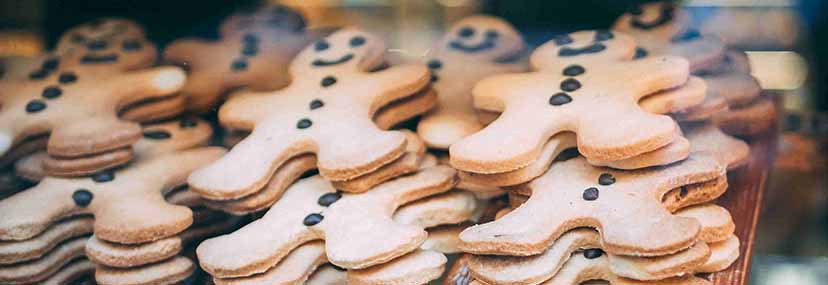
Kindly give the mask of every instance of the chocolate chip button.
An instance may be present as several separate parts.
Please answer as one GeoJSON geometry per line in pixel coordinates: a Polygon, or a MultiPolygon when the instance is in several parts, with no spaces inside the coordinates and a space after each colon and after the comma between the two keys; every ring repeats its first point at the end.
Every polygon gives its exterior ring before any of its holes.
{"type": "Polygon", "coordinates": [[[558,106],[566,104],[571,102],[572,98],[567,94],[562,92],[555,94],[549,98],[549,104],[554,106],[558,106]]]}
{"type": "Polygon", "coordinates": [[[322,79],[321,84],[322,87],[328,87],[336,83],[337,81],[337,79],[335,77],[331,76],[327,76],[322,79]]]}
{"type": "Polygon", "coordinates": [[[34,113],[39,112],[43,110],[47,107],[46,103],[40,100],[33,100],[31,101],[26,104],[25,109],[27,113],[34,113]]]}
{"type": "Polygon", "coordinates": [[[33,80],[43,79],[43,78],[47,77],[50,72],[46,70],[42,69],[38,69],[38,70],[33,71],[29,74],[29,78],[33,80]]]}
{"type": "Polygon", "coordinates": [[[358,47],[363,45],[364,43],[365,45],[366,40],[364,37],[360,36],[356,36],[352,38],[349,43],[351,47],[358,47]]]}
{"type": "Polygon", "coordinates": [[[308,215],[304,218],[303,223],[306,226],[312,226],[317,224],[321,222],[324,218],[321,214],[315,213],[313,213],[308,215]]]}
{"type": "Polygon", "coordinates": [[[432,82],[436,82],[440,79],[439,78],[437,75],[433,74],[432,74],[430,78],[430,81],[432,82]]]}
{"type": "Polygon", "coordinates": [[[583,251],[583,256],[588,259],[594,259],[602,256],[603,255],[603,251],[599,249],[587,249],[583,251]]]}
{"type": "Polygon", "coordinates": [[[73,199],[75,204],[80,207],[87,207],[91,202],[93,198],[93,194],[89,191],[85,189],[77,189],[72,195],[72,199],[73,199]]]}
{"type": "Polygon", "coordinates": [[[463,38],[468,38],[473,36],[475,32],[473,28],[469,27],[464,27],[459,30],[458,35],[463,38]]]}
{"type": "Polygon", "coordinates": [[[310,107],[310,110],[312,110],[320,108],[324,106],[324,104],[321,100],[317,99],[313,99],[315,100],[312,100],[309,107],[310,107]]]}
{"type": "Polygon", "coordinates": [[[300,129],[304,129],[308,128],[312,125],[312,121],[306,118],[303,118],[297,122],[297,128],[300,129]]]}
{"type": "Polygon", "coordinates": [[[136,51],[142,49],[142,45],[141,41],[135,39],[131,39],[129,40],[125,40],[122,44],[122,50],[127,51],[136,51]]]}
{"type": "Polygon", "coordinates": [[[102,50],[107,48],[108,47],[108,43],[104,41],[100,40],[95,40],[97,41],[94,41],[87,43],[87,49],[94,51],[102,50]]]}
{"type": "Polygon", "coordinates": [[[245,34],[242,39],[242,41],[246,44],[256,44],[259,42],[259,38],[256,35],[252,34],[245,34]]]}
{"type": "Polygon", "coordinates": [[[59,87],[55,86],[52,86],[45,88],[41,96],[47,99],[52,99],[60,97],[62,95],[62,91],[59,87]]]}
{"type": "Polygon", "coordinates": [[[641,47],[637,47],[635,52],[634,59],[638,59],[646,57],[648,55],[648,51],[645,49],[641,47]]]}
{"type": "Polygon", "coordinates": [[[599,176],[598,183],[605,186],[614,184],[616,181],[615,177],[611,174],[607,173],[604,173],[599,176]]]}
{"type": "Polygon", "coordinates": [[[168,139],[172,136],[171,135],[168,131],[162,130],[158,130],[156,131],[144,131],[143,133],[143,137],[149,139],[159,140],[168,139]]]}
{"type": "Polygon", "coordinates": [[[236,71],[242,71],[247,69],[248,65],[247,61],[244,59],[236,59],[231,65],[231,70],[236,71]]]}
{"type": "Polygon", "coordinates": [[[330,46],[330,44],[323,40],[316,42],[314,46],[315,51],[323,51],[329,48],[330,46]]]}
{"type": "Polygon", "coordinates": [[[330,193],[327,193],[319,197],[318,202],[318,204],[322,206],[327,207],[334,203],[342,197],[340,196],[342,196],[340,192],[334,192],[330,193]]]}
{"type": "Polygon", "coordinates": [[[582,66],[575,64],[576,65],[571,65],[567,67],[563,70],[563,75],[568,76],[577,76],[582,74],[585,72],[585,68],[582,66]]]}
{"type": "Polygon", "coordinates": [[[194,119],[189,117],[185,117],[180,120],[179,125],[182,128],[192,128],[197,126],[198,124],[198,122],[194,119]]]}
{"type": "Polygon", "coordinates": [[[572,92],[578,90],[581,86],[580,82],[575,79],[571,78],[564,80],[560,85],[561,90],[568,92],[572,92]]]}
{"type": "Polygon", "coordinates": [[[499,33],[497,31],[493,30],[488,30],[485,34],[486,37],[490,39],[497,39],[499,37],[499,33]]]}
{"type": "Polygon", "coordinates": [[[59,65],[59,59],[57,58],[50,58],[45,60],[44,60],[41,65],[41,69],[44,70],[55,70],[59,65]]]}
{"type": "Polygon", "coordinates": [[[257,55],[259,51],[258,47],[254,45],[245,45],[242,49],[242,54],[246,56],[250,56],[251,57],[257,55]]]}
{"type": "Polygon", "coordinates": [[[583,199],[587,201],[593,201],[599,198],[599,191],[598,189],[594,187],[590,187],[590,188],[585,189],[582,195],[583,199]]]}
{"type": "Polygon", "coordinates": [[[62,84],[70,84],[76,82],[78,78],[77,75],[72,72],[66,72],[59,75],[58,82],[62,84]]]}
{"type": "Polygon", "coordinates": [[[430,69],[439,69],[442,67],[442,63],[440,60],[436,59],[432,59],[427,62],[427,67],[430,69]]]}
{"type": "Polygon", "coordinates": [[[115,177],[114,172],[110,171],[102,171],[96,173],[92,175],[92,180],[95,182],[99,183],[108,182],[114,180],[115,177]]]}

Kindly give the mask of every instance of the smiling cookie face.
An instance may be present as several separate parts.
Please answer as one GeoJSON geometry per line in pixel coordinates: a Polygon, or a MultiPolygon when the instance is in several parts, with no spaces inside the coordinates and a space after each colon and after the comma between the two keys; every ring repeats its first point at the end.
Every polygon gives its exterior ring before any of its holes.
{"type": "Polygon", "coordinates": [[[613,29],[632,34],[645,34],[649,37],[654,37],[662,39],[670,39],[675,35],[684,33],[689,26],[689,18],[686,12],[675,6],[675,4],[666,2],[657,2],[643,5],[635,8],[620,17],[615,24],[613,29]]]}
{"type": "Polygon", "coordinates": [[[627,60],[633,58],[635,53],[635,43],[631,36],[621,33],[604,30],[598,30],[596,31],[581,31],[569,34],[558,36],[543,45],[536,50],[531,57],[532,66],[536,69],[553,68],[564,66],[574,63],[578,63],[582,64],[597,61],[614,61],[627,60]]]}
{"type": "Polygon", "coordinates": [[[140,25],[135,22],[126,19],[116,18],[103,18],[92,21],[76,26],[65,32],[58,43],[56,50],[64,50],[76,46],[84,46],[90,43],[98,41],[110,41],[116,38],[145,38],[145,34],[140,25]]]}
{"type": "Polygon", "coordinates": [[[78,64],[93,67],[101,67],[107,70],[115,69],[121,71],[138,69],[147,67],[154,63],[157,56],[157,51],[155,45],[145,39],[145,35],[142,28],[136,23],[128,20],[114,18],[116,19],[101,19],[80,25],[69,30],[62,36],[55,51],[65,58],[63,63],[74,65],[78,64]]]}
{"type": "Polygon", "coordinates": [[[508,23],[498,18],[487,16],[473,16],[468,17],[453,25],[443,38],[439,48],[469,56],[477,56],[494,60],[499,60],[506,59],[519,53],[523,50],[524,45],[521,37],[517,31],[508,23]]]}
{"type": "Polygon", "coordinates": [[[267,30],[283,30],[287,32],[296,33],[302,32],[307,27],[303,16],[295,10],[282,5],[268,6],[240,11],[228,17],[222,24],[219,29],[222,36],[230,36],[234,34],[249,32],[251,30],[256,30],[260,29],[267,30]]]}
{"type": "Polygon", "coordinates": [[[325,38],[315,42],[304,49],[291,64],[291,74],[314,74],[322,72],[327,74],[333,69],[368,71],[380,65],[386,48],[384,42],[375,36],[355,29],[345,28],[325,38]]]}

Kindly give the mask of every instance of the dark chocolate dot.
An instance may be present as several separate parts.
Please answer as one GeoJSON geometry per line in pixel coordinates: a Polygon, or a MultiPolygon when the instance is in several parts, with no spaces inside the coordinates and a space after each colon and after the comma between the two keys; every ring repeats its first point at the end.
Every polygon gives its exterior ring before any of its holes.
{"type": "Polygon", "coordinates": [[[572,98],[567,94],[562,92],[560,92],[553,95],[549,98],[549,104],[554,106],[558,106],[566,104],[571,102],[572,98]]]}
{"type": "Polygon", "coordinates": [[[579,156],[580,154],[576,146],[571,148],[568,148],[564,150],[560,153],[558,155],[555,159],[555,161],[565,161],[579,156]]]}
{"type": "Polygon", "coordinates": [[[246,44],[254,45],[258,43],[259,42],[259,38],[254,34],[248,34],[250,33],[243,35],[242,41],[246,44]]]}
{"type": "Polygon", "coordinates": [[[198,124],[197,120],[194,119],[189,117],[185,117],[180,120],[179,125],[182,128],[192,128],[198,125],[198,124]]]}
{"type": "Polygon", "coordinates": [[[34,113],[39,112],[43,110],[47,107],[46,103],[40,100],[33,100],[31,101],[26,104],[25,109],[27,113],[34,113]]]}
{"type": "Polygon", "coordinates": [[[231,65],[231,69],[234,71],[242,71],[247,69],[248,65],[247,61],[244,59],[236,59],[231,65]]]}
{"type": "Polygon", "coordinates": [[[440,79],[439,78],[437,75],[433,74],[432,74],[430,78],[430,81],[432,82],[436,82],[440,79]]]}
{"type": "Polygon", "coordinates": [[[134,39],[128,39],[130,40],[125,40],[122,44],[122,50],[127,51],[136,51],[142,49],[142,45],[141,41],[134,39]]]}
{"type": "Polygon", "coordinates": [[[599,177],[598,182],[600,185],[604,185],[605,186],[614,184],[616,181],[615,177],[611,174],[607,173],[602,173],[599,177]]]}
{"type": "Polygon", "coordinates": [[[319,40],[321,41],[316,42],[314,46],[314,49],[317,51],[323,51],[329,48],[330,46],[330,44],[323,40],[319,40]]]}
{"type": "Polygon", "coordinates": [[[108,182],[114,180],[115,177],[114,172],[110,171],[102,171],[96,173],[92,175],[92,180],[99,183],[108,182]]]}
{"type": "Polygon", "coordinates": [[[497,39],[499,37],[499,33],[497,31],[493,30],[488,30],[487,32],[486,30],[485,36],[490,39],[497,39]]]}
{"type": "Polygon", "coordinates": [[[337,81],[337,79],[335,77],[331,76],[327,76],[322,79],[321,84],[322,87],[328,87],[336,83],[337,81]]]}
{"type": "Polygon", "coordinates": [[[475,32],[473,28],[469,27],[463,27],[458,31],[458,35],[463,38],[473,37],[471,36],[473,36],[475,32]]]}
{"type": "Polygon", "coordinates": [[[686,197],[687,193],[688,195],[688,190],[686,186],[681,186],[683,187],[680,187],[679,197],[682,198],[686,197]]]}
{"type": "Polygon", "coordinates": [[[314,99],[310,104],[310,109],[312,110],[320,108],[324,106],[324,104],[321,100],[317,99],[314,99]]]}
{"type": "Polygon", "coordinates": [[[88,206],[91,202],[93,198],[93,194],[89,191],[85,189],[77,189],[72,195],[72,200],[73,198],[75,204],[80,207],[84,207],[88,206]]]}
{"type": "Polygon", "coordinates": [[[358,47],[363,45],[364,43],[365,45],[366,40],[364,37],[360,36],[356,36],[352,38],[349,43],[351,47],[358,47]]]}
{"type": "Polygon", "coordinates": [[[571,65],[567,67],[563,70],[563,75],[568,76],[577,76],[582,74],[585,72],[585,68],[583,66],[575,64],[576,65],[571,65]]]}
{"type": "Polygon", "coordinates": [[[143,137],[149,139],[159,140],[168,139],[172,136],[168,131],[164,130],[157,130],[153,131],[144,131],[143,133],[143,137]]]}
{"type": "Polygon", "coordinates": [[[648,55],[648,51],[645,49],[641,47],[637,47],[635,53],[634,59],[638,59],[646,57],[648,55]]]}
{"type": "Polygon", "coordinates": [[[571,78],[567,78],[569,79],[564,80],[560,85],[561,90],[568,92],[572,92],[578,90],[581,86],[580,82],[578,80],[571,78]]]}
{"type": "Polygon", "coordinates": [[[590,187],[590,188],[585,189],[582,195],[582,198],[587,201],[593,201],[599,198],[599,191],[598,189],[594,187],[590,187]]]}
{"type": "Polygon", "coordinates": [[[432,59],[427,62],[427,67],[430,69],[439,69],[442,67],[442,63],[440,60],[436,59],[432,59]]]}
{"type": "Polygon", "coordinates": [[[72,72],[65,72],[61,74],[60,73],[58,80],[59,83],[64,84],[70,84],[76,82],[78,78],[76,74],[72,72]]]}
{"type": "Polygon", "coordinates": [[[41,65],[41,69],[44,70],[55,70],[59,65],[59,59],[57,58],[50,58],[45,60],[44,60],[41,65]]]}
{"type": "Polygon", "coordinates": [[[583,256],[588,259],[594,259],[602,256],[603,255],[603,251],[600,249],[587,249],[583,251],[583,256]]]}
{"type": "Polygon", "coordinates": [[[611,32],[607,30],[600,30],[598,31],[597,31],[594,37],[594,40],[597,41],[604,41],[609,40],[614,38],[614,34],[611,32]]]}
{"type": "Polygon", "coordinates": [[[50,71],[43,69],[39,69],[34,71],[33,71],[29,74],[29,78],[34,80],[41,79],[42,79],[48,76],[50,72],[50,71]]]}
{"type": "Polygon", "coordinates": [[[304,118],[300,120],[297,123],[296,127],[299,129],[304,129],[308,128],[312,125],[312,121],[310,119],[304,118]]]}
{"type": "Polygon", "coordinates": [[[569,44],[573,42],[574,40],[568,35],[560,35],[553,38],[553,42],[557,45],[560,46],[569,44]]]}
{"type": "Polygon", "coordinates": [[[94,51],[103,50],[107,48],[108,47],[108,43],[106,41],[100,40],[97,40],[87,43],[87,49],[94,51]]]}
{"type": "Polygon", "coordinates": [[[312,226],[317,224],[321,222],[324,218],[321,214],[315,213],[313,213],[308,215],[304,218],[303,223],[306,226],[312,226]]]}
{"type": "Polygon", "coordinates": [[[46,88],[45,88],[42,93],[42,97],[43,97],[47,99],[53,99],[61,96],[62,95],[62,91],[59,87],[55,86],[50,86],[46,88]]]}
{"type": "Polygon", "coordinates": [[[319,197],[318,201],[317,201],[319,205],[326,207],[327,207],[334,203],[341,198],[342,194],[339,192],[330,192],[332,193],[327,193],[319,197]]]}
{"type": "Polygon", "coordinates": [[[242,54],[246,56],[250,56],[251,57],[257,55],[259,51],[258,47],[254,45],[245,45],[242,49],[242,54]]]}

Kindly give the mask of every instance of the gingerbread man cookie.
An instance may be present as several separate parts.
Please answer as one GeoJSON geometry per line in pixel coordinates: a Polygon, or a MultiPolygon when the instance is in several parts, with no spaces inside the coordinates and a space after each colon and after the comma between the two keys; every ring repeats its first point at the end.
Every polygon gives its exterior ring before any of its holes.
{"type": "Polygon", "coordinates": [[[224,93],[243,87],[253,90],[264,91],[274,90],[286,86],[291,80],[287,70],[292,58],[311,42],[323,36],[322,32],[305,30],[303,15],[280,4],[273,7],[264,8],[254,14],[238,14],[230,17],[222,26],[222,37],[218,42],[198,39],[183,39],[175,41],[166,48],[164,54],[165,60],[186,66],[189,70],[188,81],[182,89],[182,94],[188,98],[188,108],[196,112],[204,112],[213,107],[224,93]]]}
{"type": "Polygon", "coordinates": [[[689,247],[697,240],[700,228],[697,221],[672,215],[661,203],[665,193],[681,186],[710,180],[724,174],[724,167],[714,158],[704,155],[698,155],[676,164],[659,168],[630,171],[619,171],[591,166],[581,157],[553,164],[548,172],[528,185],[532,190],[532,195],[527,202],[505,216],[493,222],[468,228],[461,235],[463,251],[481,254],[524,255],[538,254],[564,232],[577,227],[595,227],[602,233],[602,242],[606,251],[621,255],[655,256],[673,253],[689,247]]]}
{"type": "Polygon", "coordinates": [[[524,50],[524,43],[519,33],[508,23],[498,18],[480,15],[467,17],[455,23],[435,46],[427,57],[427,63],[432,72],[432,83],[438,94],[439,99],[437,108],[422,119],[417,126],[418,133],[430,148],[446,149],[455,142],[483,128],[482,124],[478,121],[472,102],[471,89],[477,81],[489,76],[502,73],[523,71],[527,69],[524,63],[513,61],[508,62],[504,60],[513,58],[524,50]]]}
{"type": "Polygon", "coordinates": [[[150,98],[167,96],[176,91],[183,85],[186,76],[181,69],[173,67],[161,67],[135,72],[121,73],[105,76],[95,71],[82,68],[76,69],[57,69],[52,71],[50,75],[40,79],[34,79],[11,86],[8,93],[0,98],[0,153],[6,153],[11,146],[29,137],[51,133],[48,148],[50,155],[62,157],[74,157],[107,151],[131,145],[141,137],[141,130],[138,124],[120,120],[116,115],[119,107],[134,102],[150,98]]]}
{"type": "Polygon", "coordinates": [[[690,22],[686,11],[669,2],[656,2],[645,4],[620,17],[616,22],[612,29],[626,33],[634,37],[638,46],[636,53],[638,58],[650,56],[669,55],[681,56],[689,60],[691,72],[717,66],[722,60],[726,51],[725,43],[719,37],[711,35],[704,35],[694,29],[690,29],[690,22]]]}
{"type": "Polygon", "coordinates": [[[0,214],[6,218],[0,221],[0,240],[22,240],[30,238],[42,232],[57,220],[64,217],[80,214],[91,214],[95,216],[94,232],[99,238],[109,241],[128,244],[148,242],[175,234],[187,228],[192,222],[192,213],[187,207],[175,206],[164,201],[162,193],[167,190],[183,183],[187,175],[194,169],[211,162],[225,153],[222,148],[208,147],[167,154],[138,162],[126,169],[103,176],[88,178],[60,178],[48,177],[32,188],[0,201],[0,214]]]}
{"type": "Polygon", "coordinates": [[[496,173],[514,170],[525,166],[538,157],[544,145],[553,135],[565,131],[572,131],[576,133],[579,151],[591,160],[614,161],[629,158],[666,146],[674,140],[677,125],[670,117],[645,112],[637,103],[645,95],[683,85],[688,79],[687,61],[676,57],[662,57],[634,61],[623,61],[608,65],[581,66],[573,65],[557,70],[543,70],[527,73],[492,76],[479,82],[474,88],[475,106],[480,109],[503,112],[499,118],[481,131],[454,144],[450,149],[451,165],[461,170],[480,173],[496,173]],[[555,90],[549,91],[549,82],[560,82],[555,90]]]}
{"type": "Polygon", "coordinates": [[[347,180],[366,174],[396,159],[403,154],[406,142],[405,135],[399,132],[381,130],[372,121],[373,114],[380,107],[396,99],[410,96],[428,84],[428,70],[421,64],[394,66],[378,72],[367,72],[382,63],[385,48],[383,41],[368,33],[352,28],[345,28],[303,50],[291,64],[290,70],[295,76],[291,84],[278,91],[262,93],[245,93],[234,96],[220,109],[219,116],[222,124],[235,129],[253,129],[252,133],[237,145],[225,156],[214,164],[193,173],[188,181],[193,190],[209,199],[234,199],[254,193],[264,186],[277,168],[290,158],[305,153],[316,153],[320,174],[327,179],[336,181],[347,180]]]}
{"type": "Polygon", "coordinates": [[[51,56],[44,59],[40,67],[31,73],[32,75],[45,74],[51,68],[58,66],[72,66],[79,65],[102,72],[123,71],[130,71],[149,67],[155,64],[158,54],[157,48],[152,42],[148,41],[142,27],[133,21],[120,18],[101,18],[74,27],[64,32],[51,56]]]}
{"type": "Polygon", "coordinates": [[[341,193],[335,190],[329,182],[318,176],[301,180],[289,188],[278,202],[272,206],[265,216],[233,233],[205,241],[197,249],[199,259],[203,268],[212,275],[219,278],[240,277],[263,272],[275,265],[296,247],[308,242],[321,239],[325,241],[325,251],[329,261],[344,268],[359,269],[386,262],[416,249],[426,239],[426,232],[420,227],[395,223],[391,217],[396,208],[411,201],[448,191],[456,184],[455,171],[447,167],[434,167],[378,185],[370,191],[358,194],[341,193]],[[238,258],[226,259],[229,249],[238,258]]]}

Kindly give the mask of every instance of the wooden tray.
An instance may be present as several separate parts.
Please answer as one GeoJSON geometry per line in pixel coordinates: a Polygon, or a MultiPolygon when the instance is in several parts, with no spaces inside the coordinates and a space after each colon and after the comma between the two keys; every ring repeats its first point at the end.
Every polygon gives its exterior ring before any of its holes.
{"type": "Polygon", "coordinates": [[[727,270],[713,274],[711,278],[712,283],[718,285],[748,285],[750,268],[757,225],[763,202],[763,198],[769,174],[776,151],[778,134],[774,132],[750,140],[751,154],[747,165],[728,174],[728,180],[729,186],[728,191],[716,202],[730,211],[736,225],[735,234],[739,237],[741,255],[737,261],[727,270]]]}

